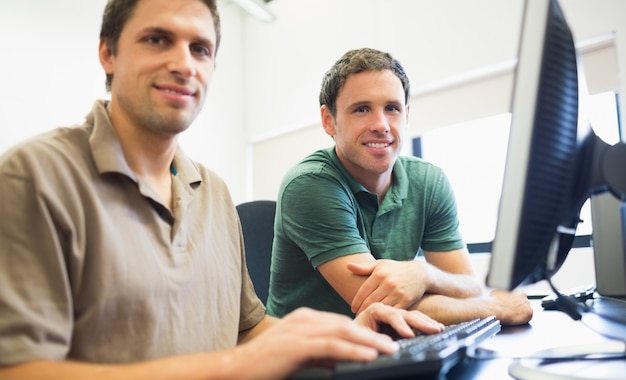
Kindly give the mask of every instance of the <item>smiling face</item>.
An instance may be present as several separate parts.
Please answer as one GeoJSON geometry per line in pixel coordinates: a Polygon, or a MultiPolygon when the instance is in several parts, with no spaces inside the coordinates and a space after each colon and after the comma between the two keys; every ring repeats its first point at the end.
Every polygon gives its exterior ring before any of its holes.
{"type": "Polygon", "coordinates": [[[101,62],[106,73],[114,76],[111,85],[111,116],[116,128],[131,128],[138,132],[174,136],[186,129],[196,117],[204,104],[207,88],[215,68],[216,36],[213,18],[207,6],[199,0],[140,0],[131,16],[124,26],[119,39],[115,56],[102,41],[99,48],[101,62]]]}
{"type": "Polygon", "coordinates": [[[327,106],[321,106],[322,122],[326,133],[333,137],[339,159],[348,172],[358,181],[371,191],[375,191],[381,186],[386,187],[390,184],[392,168],[400,152],[408,120],[408,108],[405,102],[405,91],[399,78],[391,70],[372,70],[350,75],[339,92],[336,101],[336,114],[334,118],[327,106]]]}

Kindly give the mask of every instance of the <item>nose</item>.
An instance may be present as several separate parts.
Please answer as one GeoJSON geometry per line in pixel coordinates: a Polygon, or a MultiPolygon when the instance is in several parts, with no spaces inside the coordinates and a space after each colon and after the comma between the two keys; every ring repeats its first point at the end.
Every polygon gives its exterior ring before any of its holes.
{"type": "Polygon", "coordinates": [[[180,45],[182,46],[177,46],[171,50],[171,53],[169,58],[168,67],[169,72],[178,76],[186,78],[195,76],[197,73],[196,63],[194,57],[189,49],[189,47],[185,45],[180,45]]]}
{"type": "Polygon", "coordinates": [[[378,110],[372,113],[371,128],[371,132],[384,134],[390,132],[390,126],[389,121],[386,114],[384,110],[378,110]]]}

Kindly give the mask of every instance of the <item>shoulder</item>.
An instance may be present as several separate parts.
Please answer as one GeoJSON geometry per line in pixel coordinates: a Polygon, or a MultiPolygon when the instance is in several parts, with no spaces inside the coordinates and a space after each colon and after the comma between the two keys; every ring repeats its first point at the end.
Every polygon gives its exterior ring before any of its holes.
{"type": "Polygon", "coordinates": [[[327,148],[315,151],[287,171],[283,179],[281,188],[285,188],[296,182],[304,186],[313,185],[317,188],[321,185],[320,180],[325,179],[337,183],[344,183],[345,179],[340,168],[340,165],[334,154],[333,148],[327,148]]]}
{"type": "Polygon", "coordinates": [[[312,173],[315,174],[319,173],[332,172],[336,170],[331,149],[329,148],[318,150],[310,154],[288,170],[286,176],[295,176],[312,173]]]}
{"type": "Polygon", "coordinates": [[[398,165],[405,172],[410,181],[417,178],[424,180],[427,179],[437,180],[435,179],[445,178],[444,170],[440,167],[419,157],[409,156],[400,156],[397,161],[396,165],[398,165]]]}
{"type": "Polygon", "coordinates": [[[398,182],[405,190],[409,194],[419,194],[422,199],[432,201],[437,200],[448,199],[453,193],[452,185],[443,169],[435,164],[424,160],[418,157],[406,156],[401,156],[398,160],[394,169],[398,182]]]}
{"type": "Polygon", "coordinates": [[[0,172],[6,175],[13,175],[18,176],[29,172],[54,170],[54,168],[72,166],[85,157],[89,155],[89,144],[90,126],[75,126],[71,127],[60,127],[32,137],[15,145],[2,154],[0,158],[0,172]]]}
{"type": "Polygon", "coordinates": [[[351,183],[344,174],[337,160],[333,156],[335,152],[328,148],[314,152],[289,170],[284,177],[278,192],[277,201],[283,205],[292,205],[301,209],[327,208],[334,204],[355,203],[351,183]]]}

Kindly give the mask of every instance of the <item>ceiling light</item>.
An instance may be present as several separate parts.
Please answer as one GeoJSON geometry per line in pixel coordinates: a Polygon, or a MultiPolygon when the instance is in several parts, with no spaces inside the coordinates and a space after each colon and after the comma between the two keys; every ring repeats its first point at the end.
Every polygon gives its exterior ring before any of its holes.
{"type": "Polygon", "coordinates": [[[231,0],[249,14],[259,20],[266,22],[270,22],[275,20],[275,15],[270,12],[266,7],[264,3],[259,0],[231,0]]]}

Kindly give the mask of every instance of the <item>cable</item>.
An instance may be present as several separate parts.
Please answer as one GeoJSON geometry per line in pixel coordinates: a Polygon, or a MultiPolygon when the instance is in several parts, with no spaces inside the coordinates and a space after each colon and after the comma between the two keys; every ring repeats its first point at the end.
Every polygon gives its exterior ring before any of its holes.
{"type": "Polygon", "coordinates": [[[550,277],[548,277],[547,281],[550,287],[557,297],[556,301],[556,309],[569,315],[572,319],[577,321],[582,319],[582,315],[579,309],[583,308],[586,313],[590,311],[586,304],[584,303],[572,300],[571,298],[563,294],[556,288],[552,282],[550,277]]]}

